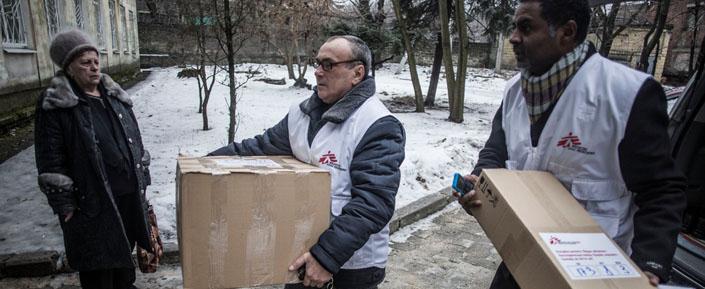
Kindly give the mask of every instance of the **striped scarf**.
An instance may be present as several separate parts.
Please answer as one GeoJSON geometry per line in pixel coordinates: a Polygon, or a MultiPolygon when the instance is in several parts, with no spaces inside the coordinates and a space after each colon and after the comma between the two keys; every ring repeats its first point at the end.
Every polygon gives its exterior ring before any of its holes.
{"type": "Polygon", "coordinates": [[[532,76],[527,69],[521,69],[521,88],[526,102],[531,124],[534,124],[560,97],[573,76],[585,60],[590,44],[587,40],[579,45],[572,51],[562,57],[545,73],[539,76],[532,76]]]}

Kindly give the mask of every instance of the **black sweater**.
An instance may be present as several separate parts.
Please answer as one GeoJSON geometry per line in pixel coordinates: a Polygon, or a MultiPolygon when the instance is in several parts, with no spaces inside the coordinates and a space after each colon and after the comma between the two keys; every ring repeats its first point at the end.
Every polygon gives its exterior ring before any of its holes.
{"type": "MultiPolygon", "coordinates": [[[[634,217],[634,238],[632,244],[632,258],[641,269],[656,274],[663,282],[669,279],[672,259],[676,246],[676,237],[680,230],[682,214],[686,203],[684,191],[686,185],[684,176],[676,168],[670,153],[670,143],[667,131],[668,119],[665,94],[660,84],[650,77],[641,87],[636,97],[626,125],[624,137],[618,146],[620,169],[627,189],[635,194],[634,201],[638,209],[634,217]]],[[[504,168],[508,155],[502,123],[502,109],[501,105],[493,120],[491,134],[480,154],[472,174],[477,175],[485,168],[504,168]]],[[[536,146],[551,111],[531,127],[532,144],[536,146]]]]}

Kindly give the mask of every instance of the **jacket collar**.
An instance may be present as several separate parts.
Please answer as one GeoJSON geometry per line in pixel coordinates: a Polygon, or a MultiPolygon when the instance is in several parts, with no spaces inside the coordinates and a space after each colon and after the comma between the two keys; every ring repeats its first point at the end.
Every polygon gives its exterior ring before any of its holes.
{"type": "MultiPolygon", "coordinates": [[[[71,82],[65,72],[61,70],[56,73],[55,77],[53,77],[49,86],[46,90],[45,95],[42,101],[42,108],[45,110],[51,110],[61,108],[69,108],[77,105],[82,96],[77,96],[72,87],[71,82]]],[[[107,95],[115,98],[129,106],[132,106],[132,102],[128,95],[111,77],[106,74],[101,74],[101,83],[107,92],[107,95]]]]}
{"type": "MultiPolygon", "coordinates": [[[[335,123],[342,123],[358,108],[370,97],[375,94],[376,88],[374,78],[368,76],[367,78],[347,92],[344,96],[331,107],[322,115],[321,119],[335,123]]],[[[299,106],[303,113],[309,116],[311,112],[324,104],[318,96],[317,88],[314,88],[314,92],[310,98],[302,102],[299,106]]]]}

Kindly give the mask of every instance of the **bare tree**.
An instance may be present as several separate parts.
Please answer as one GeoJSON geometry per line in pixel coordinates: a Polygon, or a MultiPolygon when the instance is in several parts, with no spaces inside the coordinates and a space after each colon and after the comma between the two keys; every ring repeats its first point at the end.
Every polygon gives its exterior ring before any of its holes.
{"type": "MultiPolygon", "coordinates": [[[[431,0],[409,1],[400,1],[402,11],[406,14],[405,23],[409,31],[415,31],[417,35],[429,35],[430,40],[435,40],[435,48],[430,81],[424,105],[432,108],[435,104],[435,99],[441,68],[443,64],[443,38],[439,27],[440,23],[439,16],[439,0],[431,0]]],[[[446,3],[446,13],[453,13],[454,2],[446,3]]]]}
{"type": "Polygon", "coordinates": [[[648,1],[641,2],[637,9],[628,9],[624,10],[623,8],[629,8],[634,6],[627,5],[623,7],[623,0],[617,0],[609,6],[609,12],[607,12],[607,5],[598,6],[594,8],[593,27],[600,33],[596,33],[600,42],[599,53],[607,58],[611,50],[614,39],[635,21],[638,16],[642,14],[649,5],[648,1]],[[617,22],[620,12],[623,12],[620,14],[630,14],[628,19],[618,24],[617,22]]]}
{"type": "Polygon", "coordinates": [[[215,37],[221,50],[224,54],[227,65],[225,69],[228,75],[228,79],[229,95],[228,99],[229,110],[228,143],[233,142],[237,124],[237,105],[238,97],[237,90],[246,82],[238,82],[235,75],[236,56],[245,43],[257,30],[257,22],[255,21],[257,14],[256,8],[257,2],[246,0],[212,0],[212,7],[216,14],[216,24],[217,30],[215,37]]]}
{"type": "Polygon", "coordinates": [[[467,59],[468,51],[467,47],[468,41],[464,0],[454,0],[455,8],[455,19],[454,23],[458,32],[458,38],[459,42],[458,49],[458,71],[456,76],[454,72],[452,56],[450,46],[450,25],[448,9],[448,0],[439,0],[439,10],[441,21],[441,29],[443,52],[443,59],[445,67],[445,72],[448,89],[449,108],[450,112],[449,120],[455,122],[459,123],[463,121],[464,104],[465,82],[467,66],[467,59]]]}
{"type": "Polygon", "coordinates": [[[468,43],[467,24],[466,26],[465,1],[463,0],[455,0],[455,11],[456,17],[455,21],[458,31],[458,69],[457,76],[455,79],[454,95],[452,104],[449,101],[450,107],[450,115],[449,119],[454,122],[460,123],[463,122],[464,103],[465,95],[465,83],[467,71],[468,43]]]}
{"type": "MultiPolygon", "coordinates": [[[[198,50],[198,62],[197,66],[198,70],[199,90],[199,96],[203,95],[200,112],[202,113],[203,126],[203,130],[209,130],[208,117],[208,104],[217,73],[217,67],[218,67],[214,61],[210,61],[212,66],[212,72],[209,74],[206,73],[206,63],[209,58],[207,50],[207,43],[208,39],[207,28],[209,23],[206,21],[205,6],[200,0],[197,1],[197,9],[199,16],[199,21],[195,23],[197,24],[195,36],[196,38],[198,50]],[[203,93],[200,92],[202,87],[203,93]]],[[[218,49],[212,59],[218,59],[218,49]]]]}
{"type": "Polygon", "coordinates": [[[424,104],[429,107],[435,106],[435,99],[437,88],[438,81],[440,76],[440,70],[442,63],[443,56],[443,52],[442,41],[440,33],[437,33],[437,38],[434,51],[434,56],[432,66],[430,83],[429,84],[428,90],[424,104]]]}
{"type": "MultiPolygon", "coordinates": [[[[703,17],[699,14],[700,12],[701,4],[699,0],[696,0],[695,2],[693,20],[693,30],[691,42],[689,62],[689,74],[692,74],[694,71],[694,64],[695,50],[699,28],[701,24],[703,17]]],[[[701,46],[701,52],[705,47],[701,46]]]]}
{"type": "Polygon", "coordinates": [[[644,38],[644,43],[639,60],[637,64],[637,69],[649,73],[653,73],[653,71],[648,72],[649,64],[649,58],[654,49],[660,42],[662,33],[666,24],[670,6],[670,0],[660,0],[657,5],[657,11],[655,16],[655,20],[649,31],[644,38]]]}
{"type": "Polygon", "coordinates": [[[384,8],[386,1],[382,0],[371,1],[369,0],[350,0],[359,17],[356,24],[355,34],[367,43],[372,53],[372,63],[371,72],[374,77],[376,73],[376,69],[386,62],[392,59],[395,55],[402,54],[403,45],[397,34],[385,27],[385,20],[387,16],[384,8]],[[375,10],[370,9],[375,5],[375,10]]]}
{"type": "Polygon", "coordinates": [[[441,22],[441,29],[443,60],[445,71],[449,106],[451,106],[454,102],[455,73],[454,72],[451,50],[450,22],[448,10],[448,4],[447,0],[438,0],[439,7],[439,11],[441,22]]]}
{"type": "Polygon", "coordinates": [[[194,67],[185,69],[179,73],[179,77],[183,77],[196,78],[198,83],[199,100],[198,107],[198,113],[202,113],[203,126],[203,130],[209,130],[208,113],[207,109],[213,85],[214,85],[217,72],[217,62],[219,51],[215,49],[215,54],[211,55],[207,49],[208,42],[212,33],[213,22],[210,16],[209,5],[202,0],[195,1],[181,0],[177,2],[180,15],[185,18],[186,24],[181,26],[184,34],[193,37],[194,45],[181,45],[187,48],[192,48],[192,51],[184,51],[186,58],[195,62],[194,67]],[[208,65],[210,65],[210,72],[208,72],[208,65]]]}
{"type": "Polygon", "coordinates": [[[401,6],[398,0],[393,0],[394,9],[396,15],[399,28],[401,32],[404,45],[408,56],[408,60],[412,82],[415,94],[416,106],[416,112],[424,112],[424,101],[422,93],[416,68],[416,62],[413,48],[406,29],[406,25],[404,17],[401,11],[401,6]]]}
{"type": "Polygon", "coordinates": [[[305,76],[313,49],[314,42],[318,40],[321,35],[320,28],[328,18],[326,11],[330,10],[332,5],[331,0],[312,0],[308,1],[288,0],[265,1],[264,8],[260,16],[267,23],[261,26],[261,32],[265,39],[276,48],[277,53],[282,57],[287,68],[289,78],[295,80],[294,86],[303,88],[308,86],[305,76]],[[293,65],[297,66],[295,70],[293,65]]]}

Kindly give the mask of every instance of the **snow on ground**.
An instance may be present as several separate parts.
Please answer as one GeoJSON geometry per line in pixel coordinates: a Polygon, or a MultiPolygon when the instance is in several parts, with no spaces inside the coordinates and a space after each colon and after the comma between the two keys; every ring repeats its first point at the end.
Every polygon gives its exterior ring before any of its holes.
{"type": "MultiPolygon", "coordinates": [[[[176,158],[179,154],[201,156],[226,144],[228,115],[227,104],[227,87],[216,83],[207,109],[211,130],[202,131],[202,115],[197,113],[198,99],[196,79],[177,79],[178,68],[153,69],[148,78],[128,91],[134,102],[134,110],[140,126],[145,147],[152,155],[151,171],[153,184],[148,188],[147,195],[157,214],[163,241],[176,242],[175,174],[176,158]]],[[[424,113],[399,112],[395,114],[404,125],[407,135],[406,158],[401,168],[402,174],[401,186],[397,196],[397,209],[448,186],[454,172],[468,173],[474,165],[478,153],[489,133],[491,120],[499,104],[507,76],[496,75],[489,70],[470,69],[466,84],[465,121],[459,125],[448,121],[446,85],[443,77],[439,82],[436,102],[441,108],[428,110],[424,113]]],[[[30,147],[0,165],[0,254],[31,251],[41,249],[63,251],[63,243],[57,219],[53,216],[45,198],[37,188],[34,158],[34,148],[30,147]]],[[[236,135],[236,141],[251,137],[274,125],[284,117],[290,106],[310,97],[310,90],[292,88],[289,79],[287,85],[281,86],[250,80],[240,91],[237,105],[239,126],[236,135]]],[[[408,70],[395,76],[397,65],[388,65],[376,73],[377,93],[385,101],[398,96],[414,96],[408,70]]],[[[249,66],[263,72],[256,77],[285,78],[287,74],[285,66],[248,64],[239,66],[237,70],[246,70],[249,66]]],[[[430,76],[430,67],[423,67],[419,70],[424,95],[427,89],[430,76]]],[[[308,72],[309,83],[315,84],[313,73],[308,72]]],[[[222,73],[218,76],[224,81],[226,74],[222,73]]]]}

